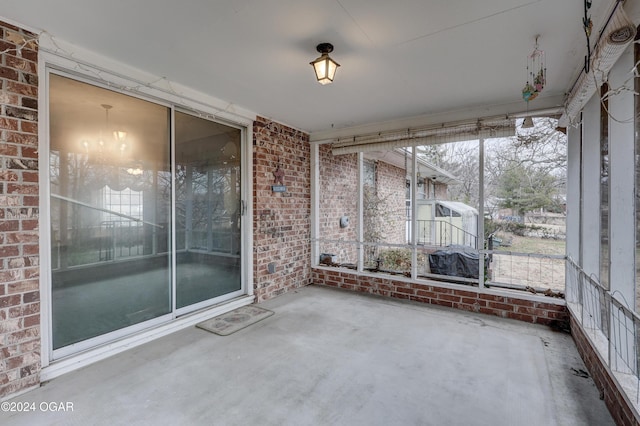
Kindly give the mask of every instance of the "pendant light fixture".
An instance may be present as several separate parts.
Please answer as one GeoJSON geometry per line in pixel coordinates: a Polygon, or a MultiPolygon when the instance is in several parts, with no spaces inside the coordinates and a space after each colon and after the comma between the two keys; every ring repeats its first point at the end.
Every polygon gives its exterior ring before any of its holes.
{"type": "Polygon", "coordinates": [[[322,43],[317,45],[317,51],[322,55],[309,64],[313,66],[317,80],[320,84],[324,85],[333,82],[337,68],[341,66],[327,55],[333,51],[333,45],[329,43],[322,43]]]}

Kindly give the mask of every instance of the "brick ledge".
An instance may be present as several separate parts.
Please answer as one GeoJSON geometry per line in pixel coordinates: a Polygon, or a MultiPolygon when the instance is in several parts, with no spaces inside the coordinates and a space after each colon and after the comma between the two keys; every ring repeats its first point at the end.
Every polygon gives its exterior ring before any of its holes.
{"type": "Polygon", "coordinates": [[[546,325],[565,330],[569,328],[567,308],[565,300],[525,294],[516,294],[504,291],[427,281],[416,281],[403,277],[396,277],[323,267],[312,267],[313,283],[315,284],[389,297],[431,304],[468,311],[481,313],[533,323],[546,325]]]}

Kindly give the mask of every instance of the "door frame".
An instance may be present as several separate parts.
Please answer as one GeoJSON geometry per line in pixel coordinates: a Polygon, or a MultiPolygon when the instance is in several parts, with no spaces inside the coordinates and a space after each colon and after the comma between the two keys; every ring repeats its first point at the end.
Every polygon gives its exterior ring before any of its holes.
{"type": "MultiPolygon", "coordinates": [[[[241,211],[240,218],[241,223],[240,238],[241,253],[240,258],[241,286],[240,290],[225,294],[212,299],[208,299],[197,303],[179,308],[176,307],[177,299],[176,295],[177,287],[177,268],[176,227],[172,226],[172,254],[171,258],[172,276],[172,313],[177,317],[221,303],[225,302],[253,290],[253,286],[247,289],[246,273],[248,269],[247,260],[245,253],[246,243],[245,238],[246,232],[252,232],[252,228],[246,229],[245,222],[247,218],[245,212],[241,211]]],[[[246,135],[247,131],[247,127],[219,120],[210,120],[241,131],[241,138],[240,149],[241,153],[240,170],[241,181],[240,184],[240,198],[241,206],[245,205],[246,194],[244,186],[246,180],[247,180],[245,167],[249,167],[245,161],[245,157],[248,145],[246,135]]],[[[196,117],[200,116],[195,112],[177,106],[171,109],[171,166],[172,170],[176,170],[175,148],[175,112],[192,115],[196,117]]],[[[172,213],[176,212],[175,175],[172,173],[172,213]]],[[[207,117],[198,117],[200,118],[207,119],[207,117]]],[[[242,206],[240,210],[245,210],[242,206]]]]}
{"type": "MultiPolygon", "coordinates": [[[[53,351],[52,344],[51,235],[50,184],[48,168],[40,168],[39,181],[40,232],[39,237],[40,254],[41,336],[41,380],[47,380],[186,327],[213,316],[253,303],[253,148],[253,124],[257,114],[241,108],[233,108],[231,113],[227,103],[178,84],[170,84],[168,90],[152,83],[159,81],[158,77],[96,55],[65,44],[59,41],[45,41],[41,43],[38,67],[38,74],[40,78],[38,119],[39,165],[49,164],[49,75],[52,73],[166,106],[171,110],[171,143],[172,166],[174,165],[174,121],[175,111],[187,111],[226,125],[241,129],[241,200],[244,213],[241,218],[241,290],[178,310],[174,309],[166,315],[53,351]]],[[[175,308],[175,275],[172,279],[172,307],[175,308]]],[[[172,266],[175,270],[175,237],[172,242],[172,266]]],[[[172,202],[172,213],[175,212],[175,196],[172,202]]]]}

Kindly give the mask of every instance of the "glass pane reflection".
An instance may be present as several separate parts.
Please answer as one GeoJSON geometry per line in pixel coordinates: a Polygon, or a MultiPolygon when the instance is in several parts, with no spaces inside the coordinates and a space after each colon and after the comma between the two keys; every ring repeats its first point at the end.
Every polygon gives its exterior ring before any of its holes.
{"type": "Polygon", "coordinates": [[[177,259],[176,270],[177,276],[176,301],[178,309],[241,289],[240,264],[240,149],[241,130],[183,113],[175,113],[176,135],[176,227],[177,259]]]}
{"type": "Polygon", "coordinates": [[[171,174],[169,158],[169,108],[56,75],[50,74],[50,149],[49,166],[51,186],[51,222],[53,345],[56,349],[161,316],[171,311],[171,292],[169,243],[171,218],[171,174]]]}

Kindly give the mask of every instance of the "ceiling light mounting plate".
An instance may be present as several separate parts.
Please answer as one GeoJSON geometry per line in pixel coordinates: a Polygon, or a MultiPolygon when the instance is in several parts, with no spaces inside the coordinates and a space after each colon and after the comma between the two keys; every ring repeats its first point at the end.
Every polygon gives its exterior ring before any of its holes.
{"type": "Polygon", "coordinates": [[[332,44],[330,43],[319,43],[316,48],[319,53],[323,54],[327,54],[332,52],[334,48],[332,44]]]}

